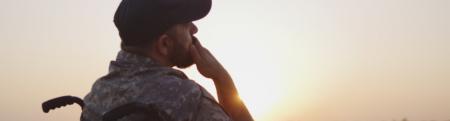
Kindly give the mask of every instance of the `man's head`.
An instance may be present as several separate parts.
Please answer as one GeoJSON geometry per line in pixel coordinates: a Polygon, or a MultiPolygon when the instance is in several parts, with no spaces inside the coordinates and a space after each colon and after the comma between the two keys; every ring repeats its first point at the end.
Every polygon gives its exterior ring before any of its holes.
{"type": "Polygon", "coordinates": [[[181,68],[187,67],[193,64],[192,60],[189,54],[189,48],[192,43],[193,34],[197,33],[197,27],[191,22],[200,19],[207,15],[211,7],[211,0],[122,0],[114,16],[114,22],[119,31],[119,34],[122,40],[121,47],[123,50],[150,57],[160,59],[159,61],[165,61],[165,65],[173,66],[177,66],[181,68]],[[159,56],[157,57],[151,57],[153,56],[159,56]]]}

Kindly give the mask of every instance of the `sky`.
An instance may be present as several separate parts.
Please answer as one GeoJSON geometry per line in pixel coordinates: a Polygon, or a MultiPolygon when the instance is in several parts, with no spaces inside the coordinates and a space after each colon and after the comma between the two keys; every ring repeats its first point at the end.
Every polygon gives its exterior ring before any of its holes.
{"type": "MultiPolygon", "coordinates": [[[[238,88],[241,97],[257,121],[392,121],[407,118],[411,121],[450,121],[450,0],[269,0],[215,0],[208,16],[195,22],[199,29],[197,36],[204,46],[208,48],[231,74],[238,88]]],[[[96,79],[107,73],[109,61],[114,60],[119,49],[120,39],[112,21],[115,10],[121,0],[2,0],[0,11],[0,95],[0,121],[78,121],[81,111],[78,106],[73,105],[52,111],[47,114],[42,112],[41,103],[49,99],[64,95],[83,97],[87,94],[96,79]]],[[[211,80],[202,77],[194,67],[182,70],[189,76],[216,96],[214,86],[211,80]]]]}

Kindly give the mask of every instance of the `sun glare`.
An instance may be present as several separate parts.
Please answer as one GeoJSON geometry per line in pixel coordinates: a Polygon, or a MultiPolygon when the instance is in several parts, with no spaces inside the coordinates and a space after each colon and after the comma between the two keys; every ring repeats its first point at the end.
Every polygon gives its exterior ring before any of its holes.
{"type": "MultiPolygon", "coordinates": [[[[265,117],[271,113],[273,113],[271,111],[275,105],[279,100],[282,96],[275,90],[278,90],[274,88],[270,89],[271,85],[269,84],[264,84],[262,85],[253,86],[253,88],[241,88],[240,91],[241,92],[240,96],[243,101],[245,101],[245,103],[252,115],[256,120],[261,120],[265,119],[265,117]]],[[[248,87],[252,85],[250,85],[243,85],[243,87],[248,87]]]]}
{"type": "MultiPolygon", "coordinates": [[[[255,66],[263,65],[268,62],[260,61],[253,64],[249,65],[250,67],[234,68],[236,72],[248,70],[245,72],[241,72],[242,75],[234,75],[236,78],[235,82],[239,91],[241,99],[242,99],[251,113],[254,118],[259,121],[266,119],[273,113],[273,109],[282,99],[283,95],[281,86],[280,81],[281,77],[278,70],[279,66],[274,65],[270,66],[264,66],[264,69],[259,69],[255,66]],[[251,67],[252,65],[256,67],[251,67]],[[266,71],[271,70],[273,71],[266,71]]],[[[270,59],[264,59],[267,61],[271,61],[270,59]]]]}

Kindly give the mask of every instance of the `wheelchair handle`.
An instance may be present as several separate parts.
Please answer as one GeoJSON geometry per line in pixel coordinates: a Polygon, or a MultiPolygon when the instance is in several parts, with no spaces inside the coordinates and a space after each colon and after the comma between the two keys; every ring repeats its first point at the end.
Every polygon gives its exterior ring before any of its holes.
{"type": "Polygon", "coordinates": [[[74,103],[78,103],[76,104],[80,105],[81,109],[83,109],[84,105],[84,104],[83,100],[77,97],[68,95],[67,96],[63,96],[48,100],[43,103],[42,104],[42,108],[45,113],[47,113],[51,110],[54,109],[68,105],[70,105],[74,103]]]}

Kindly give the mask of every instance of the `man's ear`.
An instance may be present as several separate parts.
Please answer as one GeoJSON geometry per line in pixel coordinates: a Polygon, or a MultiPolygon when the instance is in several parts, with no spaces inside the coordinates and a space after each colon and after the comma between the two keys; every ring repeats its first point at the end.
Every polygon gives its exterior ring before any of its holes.
{"type": "Polygon", "coordinates": [[[172,41],[171,41],[169,36],[166,34],[164,34],[160,36],[156,41],[154,46],[157,52],[165,56],[169,55],[169,51],[172,45],[172,41]]]}

